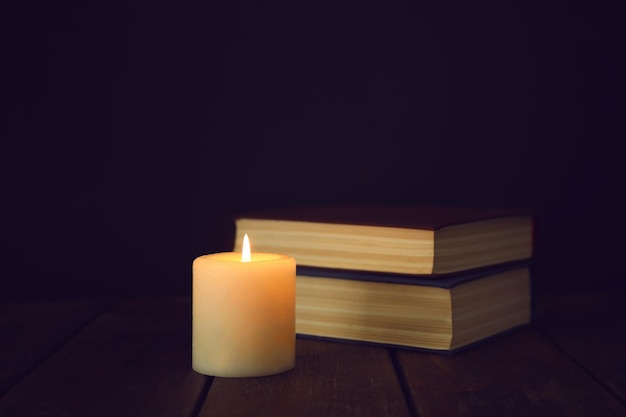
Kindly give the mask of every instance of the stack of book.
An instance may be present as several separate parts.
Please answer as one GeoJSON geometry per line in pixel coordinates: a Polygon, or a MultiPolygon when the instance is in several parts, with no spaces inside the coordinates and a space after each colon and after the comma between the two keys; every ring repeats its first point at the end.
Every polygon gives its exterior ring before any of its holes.
{"type": "Polygon", "coordinates": [[[235,219],[236,231],[235,250],[240,251],[244,233],[248,233],[254,251],[287,254],[295,258],[297,265],[296,292],[296,332],[303,336],[376,343],[447,352],[459,350],[529,323],[531,318],[530,262],[533,255],[533,217],[529,212],[513,210],[445,208],[407,206],[357,206],[344,205],[290,208],[242,214],[235,219]]]}

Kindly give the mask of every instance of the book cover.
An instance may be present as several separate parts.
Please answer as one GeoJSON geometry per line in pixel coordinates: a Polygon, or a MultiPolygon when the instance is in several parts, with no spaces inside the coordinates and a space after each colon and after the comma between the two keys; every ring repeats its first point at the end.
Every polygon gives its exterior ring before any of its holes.
{"type": "Polygon", "coordinates": [[[445,207],[418,205],[348,204],[338,204],[336,205],[320,205],[283,207],[240,213],[235,217],[235,221],[242,219],[293,221],[317,223],[342,224],[435,230],[448,226],[495,218],[510,217],[523,217],[532,216],[532,212],[526,209],[512,208],[451,207],[445,207]]]}

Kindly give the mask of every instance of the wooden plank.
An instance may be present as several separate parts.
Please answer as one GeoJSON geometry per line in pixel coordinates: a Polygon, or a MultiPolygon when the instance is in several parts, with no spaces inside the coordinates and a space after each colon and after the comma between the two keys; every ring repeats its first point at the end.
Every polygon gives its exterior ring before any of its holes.
{"type": "Polygon", "coordinates": [[[203,391],[207,378],[191,371],[191,306],[189,297],[181,298],[127,300],[113,306],[65,346],[3,396],[0,400],[0,416],[58,415],[100,417],[191,416],[203,391]]]}
{"type": "Polygon", "coordinates": [[[617,399],[593,380],[579,367],[558,351],[555,346],[529,327],[454,356],[444,356],[404,351],[397,351],[398,360],[403,369],[408,389],[420,417],[439,416],[579,416],[625,416],[626,409],[617,399]]]}
{"type": "Polygon", "coordinates": [[[560,347],[563,351],[591,373],[603,384],[626,403],[626,294],[617,294],[603,295],[596,295],[557,295],[540,297],[537,302],[537,323],[539,330],[560,347]]]}
{"type": "Polygon", "coordinates": [[[294,370],[278,375],[259,378],[215,378],[207,399],[200,413],[200,417],[219,416],[241,416],[270,417],[293,416],[305,417],[334,416],[410,416],[409,412],[388,351],[383,348],[362,345],[335,343],[316,340],[297,339],[297,364],[294,370]]]}
{"type": "Polygon", "coordinates": [[[0,305],[0,396],[27,374],[41,362],[61,347],[106,307],[107,303],[103,301],[72,301],[68,302],[8,303],[0,305]]]}

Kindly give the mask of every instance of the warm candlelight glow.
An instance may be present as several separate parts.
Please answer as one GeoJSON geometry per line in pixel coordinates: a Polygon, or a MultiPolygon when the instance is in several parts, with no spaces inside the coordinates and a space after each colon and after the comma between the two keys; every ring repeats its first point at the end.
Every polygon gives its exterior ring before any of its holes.
{"type": "Polygon", "coordinates": [[[242,254],[241,258],[242,262],[251,262],[250,245],[249,239],[247,234],[245,234],[243,240],[242,254]]]}

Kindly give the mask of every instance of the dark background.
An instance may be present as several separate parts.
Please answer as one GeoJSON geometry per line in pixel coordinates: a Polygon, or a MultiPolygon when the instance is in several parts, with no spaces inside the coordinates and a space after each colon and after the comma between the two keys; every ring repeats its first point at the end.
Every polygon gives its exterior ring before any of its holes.
{"type": "Polygon", "coordinates": [[[9,1],[0,6],[1,41],[0,254],[0,298],[13,300],[81,296],[190,293],[192,259],[202,254],[232,249],[232,215],[238,211],[283,204],[341,202],[378,202],[527,207],[540,212],[535,290],[541,292],[580,292],[624,290],[625,223],[623,143],[625,136],[626,19],[618,1],[453,1],[376,5],[353,3],[301,5],[253,2],[129,1],[9,1]]]}

